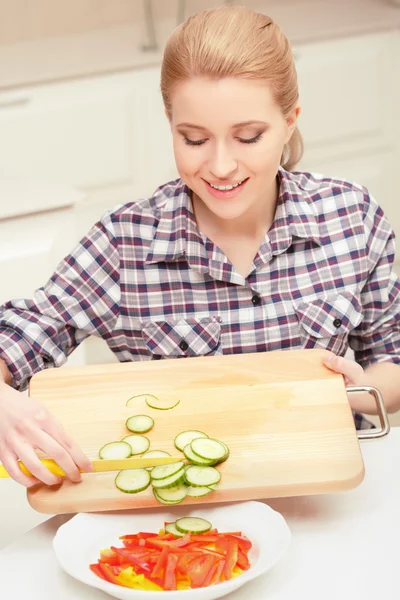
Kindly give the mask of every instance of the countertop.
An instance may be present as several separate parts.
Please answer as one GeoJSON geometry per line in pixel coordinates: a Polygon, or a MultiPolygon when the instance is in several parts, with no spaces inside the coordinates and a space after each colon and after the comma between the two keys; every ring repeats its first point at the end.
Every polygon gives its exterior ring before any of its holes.
{"type": "MultiPolygon", "coordinates": [[[[161,63],[163,45],[176,24],[176,0],[164,4],[155,3],[154,14],[159,47],[157,51],[143,51],[142,46],[147,43],[143,12],[136,7],[124,21],[115,26],[115,18],[109,27],[66,35],[60,35],[0,45],[0,91],[4,90],[49,82],[134,69],[161,63]]],[[[394,0],[270,0],[246,1],[246,5],[270,15],[278,22],[291,41],[293,46],[343,37],[400,29],[400,4],[396,5],[394,0]]],[[[196,10],[203,8],[197,1],[196,10]]]]}
{"type": "MultiPolygon", "coordinates": [[[[340,599],[369,600],[379,598],[397,600],[399,596],[398,553],[400,534],[400,428],[394,428],[388,436],[380,440],[362,442],[361,447],[366,469],[365,479],[361,485],[352,491],[337,494],[268,500],[268,504],[284,516],[292,532],[292,543],[286,554],[273,570],[230,595],[231,600],[262,599],[275,600],[336,600],[340,599]]],[[[52,540],[59,526],[73,515],[64,515],[51,518],[0,551],[0,598],[17,598],[27,600],[74,600],[106,600],[107,596],[76,581],[62,571],[58,565],[52,550],[52,540]]]]}

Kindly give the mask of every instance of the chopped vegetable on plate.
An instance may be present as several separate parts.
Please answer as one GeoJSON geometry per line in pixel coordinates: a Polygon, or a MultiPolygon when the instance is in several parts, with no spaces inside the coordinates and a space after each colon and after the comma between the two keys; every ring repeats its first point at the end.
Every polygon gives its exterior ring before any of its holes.
{"type": "Polygon", "coordinates": [[[158,533],[142,532],[120,536],[123,546],[119,547],[114,546],[100,550],[100,556],[97,562],[90,564],[91,571],[100,578],[117,585],[134,589],[159,591],[172,590],[184,590],[207,587],[232,579],[250,568],[249,552],[253,544],[241,531],[221,533],[207,520],[197,517],[182,517],[173,522],[166,522],[163,529],[158,533]]]}

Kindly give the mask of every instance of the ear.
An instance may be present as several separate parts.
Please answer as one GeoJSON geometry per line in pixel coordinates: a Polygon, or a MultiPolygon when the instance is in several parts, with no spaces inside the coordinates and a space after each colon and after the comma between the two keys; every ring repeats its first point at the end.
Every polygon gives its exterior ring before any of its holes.
{"type": "Polygon", "coordinates": [[[286,117],[287,131],[288,136],[286,142],[287,144],[290,139],[297,124],[297,121],[299,116],[301,112],[301,108],[298,104],[286,117]]]}

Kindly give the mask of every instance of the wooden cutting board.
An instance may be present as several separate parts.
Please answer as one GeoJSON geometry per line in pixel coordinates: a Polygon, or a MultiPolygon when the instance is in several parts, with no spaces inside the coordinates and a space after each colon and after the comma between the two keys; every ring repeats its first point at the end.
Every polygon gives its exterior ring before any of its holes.
{"type": "MultiPolygon", "coordinates": [[[[98,451],[105,443],[120,439],[129,433],[125,428],[125,419],[134,414],[148,414],[154,418],[155,426],[147,435],[151,441],[151,449],[162,449],[177,454],[173,441],[178,433],[190,429],[198,429],[225,442],[232,451],[229,460],[218,467],[223,477],[218,490],[201,499],[186,498],[184,504],[235,501],[276,497],[337,492],[350,489],[361,483],[364,475],[364,466],[342,376],[329,371],[322,363],[325,350],[305,350],[179,359],[52,369],[39,372],[31,379],[30,394],[50,410],[91,459],[98,458],[98,451]],[[179,405],[170,411],[155,410],[140,402],[136,410],[126,407],[126,402],[131,396],[147,392],[163,399],[172,396],[180,399],[179,405]]],[[[153,496],[151,489],[132,495],[120,492],[114,485],[115,472],[83,474],[83,483],[74,484],[66,480],[57,488],[39,485],[28,490],[29,504],[39,512],[51,514],[127,509],[160,506],[153,496]]]]}

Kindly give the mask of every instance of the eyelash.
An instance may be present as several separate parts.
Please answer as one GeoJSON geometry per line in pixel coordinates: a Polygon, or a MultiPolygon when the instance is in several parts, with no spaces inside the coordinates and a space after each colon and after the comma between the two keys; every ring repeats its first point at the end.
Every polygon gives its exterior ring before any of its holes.
{"type": "MultiPolygon", "coordinates": [[[[250,144],[255,143],[262,139],[263,135],[263,133],[261,133],[256,136],[250,139],[235,138],[241,143],[248,144],[250,144]]],[[[200,140],[194,141],[189,139],[185,136],[184,135],[184,140],[187,145],[194,146],[199,146],[204,144],[207,140],[200,140]]]]}

